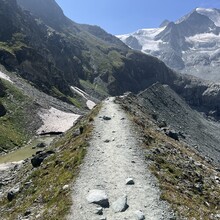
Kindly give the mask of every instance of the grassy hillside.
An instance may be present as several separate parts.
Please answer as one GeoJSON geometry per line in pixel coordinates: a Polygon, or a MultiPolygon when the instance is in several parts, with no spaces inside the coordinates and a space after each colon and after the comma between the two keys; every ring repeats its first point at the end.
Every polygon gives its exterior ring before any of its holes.
{"type": "Polygon", "coordinates": [[[37,119],[37,113],[36,115],[37,108],[31,100],[12,84],[4,80],[0,80],[1,85],[4,89],[4,95],[0,96],[0,101],[6,110],[6,114],[0,118],[0,152],[10,150],[14,148],[23,146],[25,142],[29,140],[33,132],[37,125],[36,121],[33,118],[37,119]]]}

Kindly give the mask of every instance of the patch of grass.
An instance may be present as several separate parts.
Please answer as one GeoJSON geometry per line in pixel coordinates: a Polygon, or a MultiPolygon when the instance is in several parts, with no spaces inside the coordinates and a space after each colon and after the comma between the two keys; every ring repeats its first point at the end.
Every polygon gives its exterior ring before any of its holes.
{"type": "Polygon", "coordinates": [[[6,115],[0,118],[0,151],[1,153],[1,149],[8,150],[12,149],[15,147],[19,147],[23,145],[25,141],[26,141],[30,138],[31,134],[25,128],[25,126],[27,122],[27,118],[28,116],[26,111],[25,110],[27,105],[30,105],[31,101],[27,96],[23,95],[21,91],[18,89],[12,84],[4,80],[2,80],[3,83],[6,89],[6,94],[4,97],[0,97],[0,102],[3,104],[7,111],[6,115]]]}
{"type": "Polygon", "coordinates": [[[78,108],[82,108],[82,103],[76,98],[75,98],[68,96],[68,100],[75,106],[78,108]]]}
{"type": "Polygon", "coordinates": [[[33,215],[35,216],[39,214],[41,219],[47,220],[56,219],[64,219],[64,216],[68,214],[72,203],[71,196],[71,186],[78,173],[78,167],[82,162],[87,150],[89,138],[93,129],[93,125],[89,118],[95,118],[101,107],[99,104],[90,114],[83,118],[71,129],[64,134],[60,139],[53,143],[53,145],[49,148],[57,153],[45,159],[41,167],[31,170],[30,164],[26,168],[27,171],[23,170],[23,172],[29,173],[21,185],[21,191],[13,202],[9,202],[5,199],[0,201],[1,213],[1,217],[6,220],[17,219],[18,216],[23,216],[26,211],[31,209],[33,215]],[[79,134],[79,129],[81,126],[84,128],[83,133],[79,134]],[[70,185],[65,189],[62,187],[66,185],[70,185]],[[26,182],[31,182],[31,184],[27,186],[26,182]]]}
{"type": "Polygon", "coordinates": [[[124,66],[124,62],[122,60],[123,56],[118,52],[115,50],[111,50],[108,54],[108,56],[112,62],[112,65],[117,69],[122,68],[124,66]]]}
{"type": "Polygon", "coordinates": [[[91,82],[83,80],[80,80],[80,83],[82,86],[83,87],[90,90],[94,90],[94,91],[102,96],[106,97],[110,95],[108,94],[106,88],[103,87],[97,84],[92,84],[91,82]]]}

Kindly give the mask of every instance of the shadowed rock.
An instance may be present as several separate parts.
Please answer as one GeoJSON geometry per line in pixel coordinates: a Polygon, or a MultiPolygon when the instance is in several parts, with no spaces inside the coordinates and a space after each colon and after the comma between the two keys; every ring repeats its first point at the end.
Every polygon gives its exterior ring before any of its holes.
{"type": "Polygon", "coordinates": [[[105,191],[103,190],[91,190],[86,198],[89,203],[93,203],[99,205],[104,208],[108,208],[109,206],[108,196],[107,195],[105,191]]]}
{"type": "Polygon", "coordinates": [[[112,207],[114,211],[114,212],[118,213],[116,212],[122,212],[126,211],[129,206],[128,207],[127,200],[127,196],[123,196],[119,198],[112,204],[112,207]]]}

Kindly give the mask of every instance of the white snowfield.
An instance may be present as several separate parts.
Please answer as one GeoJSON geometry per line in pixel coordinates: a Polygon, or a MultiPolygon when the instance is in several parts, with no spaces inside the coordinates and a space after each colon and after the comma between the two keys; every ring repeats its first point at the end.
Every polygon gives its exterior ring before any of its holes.
{"type": "Polygon", "coordinates": [[[80,116],[80,115],[72,113],[67,113],[59,110],[55,108],[51,107],[48,111],[48,109],[43,109],[39,114],[39,115],[43,121],[43,125],[37,130],[37,134],[47,133],[54,132],[64,132],[71,128],[76,121],[80,116]]]}
{"type": "Polygon", "coordinates": [[[77,87],[71,86],[71,89],[79,95],[83,97],[83,98],[87,100],[86,104],[87,106],[90,110],[94,108],[96,105],[96,104],[88,98],[91,96],[79,88],[77,87]]]}
{"type": "Polygon", "coordinates": [[[159,44],[164,42],[161,40],[157,40],[157,42],[154,38],[166,28],[164,27],[162,28],[155,28],[145,29],[141,29],[133,33],[129,34],[121,35],[117,35],[117,36],[120,40],[124,41],[130,36],[132,36],[136,38],[141,46],[142,46],[142,51],[144,52],[153,51],[157,51],[159,48],[159,44]]]}
{"type": "Polygon", "coordinates": [[[206,16],[215,23],[216,26],[220,27],[220,12],[215,9],[205,8],[197,8],[196,10],[198,13],[206,16]]]}
{"type": "Polygon", "coordinates": [[[4,73],[0,71],[0,78],[4,79],[12,83],[13,83],[10,78],[9,76],[8,76],[4,73]]]}
{"type": "MultiPolygon", "coordinates": [[[[155,36],[156,36],[163,31],[166,27],[162,27],[164,28],[159,28],[141,29],[135,32],[129,34],[121,35],[117,35],[118,38],[124,42],[126,42],[126,39],[131,36],[136,38],[138,42],[142,47],[141,51],[145,53],[150,54],[155,51],[159,51],[160,49],[160,45],[165,44],[167,44],[161,40],[155,40],[155,36]]],[[[220,43],[220,35],[212,33],[201,33],[203,34],[199,34],[186,38],[186,41],[193,44],[193,48],[191,49],[198,49],[196,48],[205,49],[209,48],[218,47],[219,49],[220,43]]],[[[198,8],[196,9],[197,13],[207,16],[209,19],[213,21],[216,26],[220,27],[220,11],[213,9],[198,8]]],[[[186,16],[175,22],[177,24],[184,20],[188,16],[186,16]]]]}

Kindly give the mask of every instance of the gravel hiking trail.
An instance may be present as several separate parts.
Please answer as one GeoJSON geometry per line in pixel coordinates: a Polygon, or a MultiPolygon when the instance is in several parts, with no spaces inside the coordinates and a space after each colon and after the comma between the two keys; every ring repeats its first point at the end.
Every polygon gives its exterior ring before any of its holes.
{"type": "Polygon", "coordinates": [[[140,146],[138,132],[132,124],[128,117],[118,104],[114,103],[114,98],[109,98],[103,102],[103,107],[94,121],[94,128],[93,135],[91,139],[87,154],[81,167],[79,175],[73,186],[72,198],[73,202],[70,214],[67,218],[69,220],[117,220],[129,219],[127,220],[138,219],[156,220],[163,219],[173,219],[174,215],[170,209],[168,204],[160,200],[160,191],[157,186],[157,182],[155,178],[148,170],[143,151],[140,146]],[[91,190],[101,190],[105,192],[108,198],[109,203],[109,207],[102,209],[99,205],[88,202],[87,198],[91,190]],[[116,200],[118,208],[123,204],[123,198],[127,198],[127,205],[122,212],[116,212],[114,208],[116,200]],[[128,178],[132,179],[134,183],[130,185],[125,183],[128,178]]]}

